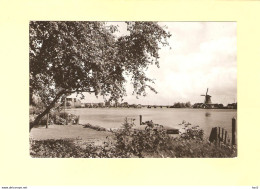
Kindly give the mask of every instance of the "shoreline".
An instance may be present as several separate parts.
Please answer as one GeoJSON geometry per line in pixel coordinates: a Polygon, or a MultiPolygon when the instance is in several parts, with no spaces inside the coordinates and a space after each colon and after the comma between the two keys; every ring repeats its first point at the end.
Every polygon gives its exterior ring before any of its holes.
{"type": "MultiPolygon", "coordinates": [[[[99,126],[94,126],[90,124],[86,124],[66,125],[60,125],[52,124],[54,125],[49,125],[47,129],[44,124],[43,125],[33,128],[30,133],[30,139],[36,140],[61,139],[66,139],[81,140],[90,143],[98,144],[102,143],[106,141],[113,136],[113,131],[117,131],[123,128],[106,128],[99,126]]],[[[139,130],[145,130],[146,125],[142,125],[142,126],[135,127],[132,129],[139,130]]],[[[172,132],[171,128],[165,127],[166,130],[172,132]]],[[[168,133],[176,136],[180,134],[176,133],[168,133]]]]}
{"type": "Polygon", "coordinates": [[[84,128],[84,126],[80,124],[76,125],[49,125],[47,129],[46,130],[45,126],[40,126],[32,129],[30,133],[30,139],[37,140],[59,139],[66,139],[81,140],[85,142],[90,143],[97,145],[99,145],[106,141],[107,141],[107,137],[111,137],[112,133],[108,131],[99,131],[89,128],[84,128]]]}

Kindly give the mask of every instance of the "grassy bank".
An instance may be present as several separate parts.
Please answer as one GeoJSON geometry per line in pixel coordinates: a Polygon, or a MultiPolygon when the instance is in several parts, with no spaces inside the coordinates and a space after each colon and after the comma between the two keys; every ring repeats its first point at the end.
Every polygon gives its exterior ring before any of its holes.
{"type": "Polygon", "coordinates": [[[47,129],[43,126],[37,128],[33,128],[30,133],[30,138],[33,140],[39,141],[48,140],[57,140],[61,139],[63,140],[67,139],[72,140],[79,140],[79,139],[88,143],[93,143],[91,144],[99,145],[104,144],[102,143],[108,139],[106,139],[107,135],[108,137],[112,135],[112,133],[105,131],[98,131],[90,128],[86,128],[85,129],[83,125],[49,125],[48,129],[47,129]]]}
{"type": "Polygon", "coordinates": [[[177,137],[173,137],[167,134],[165,129],[161,126],[157,126],[152,123],[148,124],[145,130],[139,130],[133,129],[133,124],[126,121],[123,126],[123,129],[111,132],[105,131],[99,131],[87,128],[81,125],[65,126],[56,125],[52,126],[49,129],[41,128],[32,129],[30,143],[30,155],[33,157],[66,157],[89,158],[109,158],[113,157],[118,158],[147,157],[151,157],[155,158],[160,157],[165,157],[176,158],[182,157],[186,158],[193,157],[236,157],[236,149],[228,145],[221,144],[220,147],[208,142],[203,136],[203,131],[195,127],[191,127],[177,137]]]}

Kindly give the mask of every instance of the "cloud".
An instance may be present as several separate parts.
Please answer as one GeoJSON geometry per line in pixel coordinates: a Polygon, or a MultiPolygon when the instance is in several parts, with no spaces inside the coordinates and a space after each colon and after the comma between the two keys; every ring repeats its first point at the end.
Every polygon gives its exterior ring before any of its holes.
{"type": "MultiPolygon", "coordinates": [[[[172,104],[177,101],[189,101],[193,103],[203,101],[200,95],[205,93],[206,89],[209,88],[209,94],[212,95],[212,101],[215,103],[221,103],[225,104],[233,102],[236,98],[237,84],[236,45],[236,22],[159,22],[161,26],[167,25],[167,29],[172,35],[169,41],[171,48],[167,47],[160,50],[160,66],[159,70],[156,66],[152,66],[147,70],[147,75],[152,78],[156,79],[154,87],[158,90],[158,95],[150,92],[147,97],[141,97],[138,99],[131,95],[132,88],[130,84],[127,84],[128,97],[124,99],[130,103],[155,104],[172,104]]],[[[125,27],[123,24],[118,24],[122,27],[125,27]]]]}

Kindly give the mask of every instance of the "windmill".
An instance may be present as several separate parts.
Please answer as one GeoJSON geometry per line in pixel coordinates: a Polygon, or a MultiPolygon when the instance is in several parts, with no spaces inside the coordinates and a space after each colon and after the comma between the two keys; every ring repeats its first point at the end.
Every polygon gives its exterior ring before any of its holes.
{"type": "Polygon", "coordinates": [[[200,96],[205,96],[204,104],[201,106],[205,107],[209,107],[210,104],[212,104],[211,100],[211,96],[207,94],[208,92],[208,88],[207,88],[206,95],[202,95],[200,96]]]}

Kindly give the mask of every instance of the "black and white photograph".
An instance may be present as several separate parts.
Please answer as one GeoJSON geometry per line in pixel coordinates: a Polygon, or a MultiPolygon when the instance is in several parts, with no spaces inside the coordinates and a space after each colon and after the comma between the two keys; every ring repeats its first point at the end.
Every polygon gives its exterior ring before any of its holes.
{"type": "Polygon", "coordinates": [[[109,21],[31,21],[29,23],[29,118],[29,152],[31,158],[233,158],[237,157],[237,131],[241,125],[237,125],[237,72],[237,22],[191,22],[109,21]]]}

